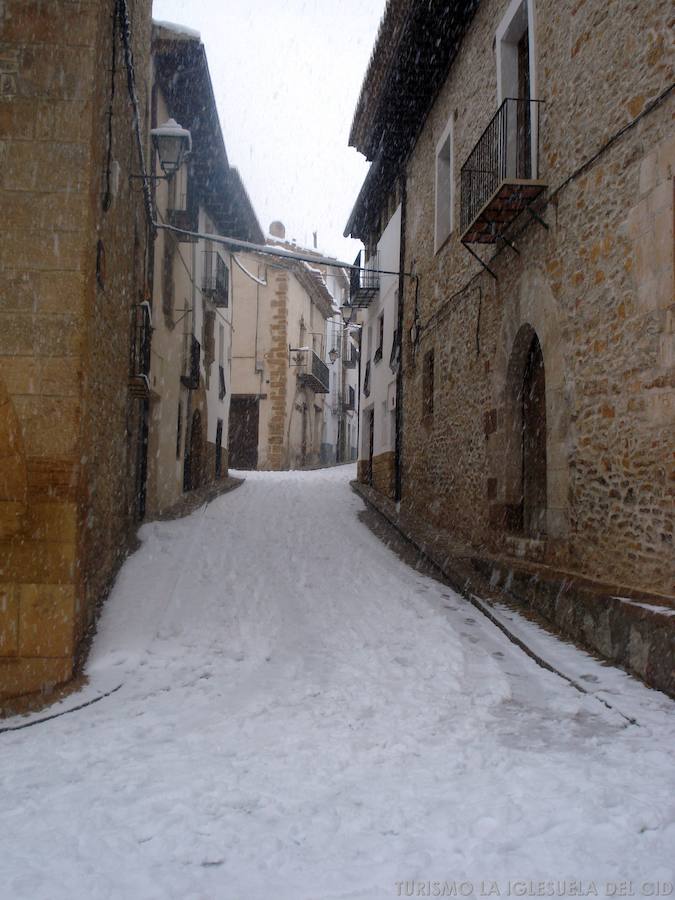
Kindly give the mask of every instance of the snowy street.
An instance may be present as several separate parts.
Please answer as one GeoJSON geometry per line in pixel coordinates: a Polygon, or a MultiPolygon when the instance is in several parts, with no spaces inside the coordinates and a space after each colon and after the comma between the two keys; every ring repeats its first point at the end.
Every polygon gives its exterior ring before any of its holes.
{"type": "Polygon", "coordinates": [[[591,686],[606,677],[605,694],[581,693],[531,660],[474,607],[439,581],[408,566],[359,519],[365,505],[348,487],[356,469],[349,466],[309,472],[245,473],[246,484],[182,520],[144,524],[140,531],[142,546],[126,563],[107,602],[87,668],[90,684],[60,704],[69,708],[122,685],[95,704],[32,727],[0,734],[0,896],[4,898],[216,898],[226,900],[378,900],[453,885],[466,896],[518,893],[516,882],[540,897],[538,881],[552,882],[556,893],[619,894],[624,880],[639,898],[675,883],[675,703],[553,638],[541,638],[591,686]]]}

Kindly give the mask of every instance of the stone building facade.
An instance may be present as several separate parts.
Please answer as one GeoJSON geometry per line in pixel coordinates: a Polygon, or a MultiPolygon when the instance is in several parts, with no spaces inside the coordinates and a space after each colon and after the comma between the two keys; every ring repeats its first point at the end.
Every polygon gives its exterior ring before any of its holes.
{"type": "Polygon", "coordinates": [[[5,0],[0,6],[0,203],[3,233],[0,254],[0,698],[49,688],[71,677],[80,644],[125,553],[143,504],[145,404],[136,390],[140,348],[145,338],[140,310],[146,297],[145,280],[149,235],[141,194],[127,177],[139,168],[122,48],[124,27],[134,59],[140,114],[145,116],[150,38],[150,0],[52,0],[5,0]]]}
{"type": "MultiPolygon", "coordinates": [[[[628,4],[599,0],[486,0],[412,11],[413,3],[389,1],[355,116],[350,142],[378,164],[378,177],[355,209],[363,241],[382,232],[393,192],[403,196],[401,285],[402,365],[399,375],[399,438],[393,499],[400,500],[400,522],[444,565],[453,557],[474,558],[493,579],[527,598],[563,630],[667,690],[674,691],[672,614],[674,587],[672,460],[675,414],[673,287],[673,99],[667,2],[628,4]],[[468,173],[472,151],[487,141],[507,98],[524,99],[502,132],[504,142],[528,159],[512,194],[467,214],[475,184],[468,173]],[[424,93],[410,60],[426,60],[424,93]],[[430,35],[442,36],[443,51],[432,53],[430,35]],[[523,211],[510,219],[509,202],[523,211]]],[[[487,155],[481,164],[489,170],[497,157],[487,155]]]]}
{"type": "MultiPolygon", "coordinates": [[[[179,501],[184,491],[211,484],[227,476],[229,415],[231,392],[231,360],[233,308],[238,299],[233,282],[234,263],[228,248],[213,241],[159,228],[153,246],[153,335],[149,383],[150,393],[148,489],[148,513],[161,514],[179,501]]],[[[192,151],[178,172],[169,179],[156,182],[154,200],[159,222],[194,233],[221,235],[257,243],[265,240],[237,170],[230,167],[215,102],[204,45],[196,32],[165,23],[156,23],[153,28],[152,59],[153,76],[150,126],[154,128],[172,118],[192,133],[192,151]]],[[[155,159],[156,176],[162,173],[155,159]]]]}
{"type": "MultiPolygon", "coordinates": [[[[234,290],[238,300],[234,308],[232,375],[233,392],[230,419],[230,438],[231,463],[234,468],[280,470],[312,467],[320,464],[325,398],[330,389],[329,369],[326,363],[326,322],[334,313],[333,300],[321,270],[302,261],[284,260],[273,256],[239,254],[243,266],[257,281],[240,269],[234,272],[234,290]]],[[[270,249],[300,250],[297,246],[286,241],[282,223],[274,223],[276,233],[267,238],[270,249]]]]}

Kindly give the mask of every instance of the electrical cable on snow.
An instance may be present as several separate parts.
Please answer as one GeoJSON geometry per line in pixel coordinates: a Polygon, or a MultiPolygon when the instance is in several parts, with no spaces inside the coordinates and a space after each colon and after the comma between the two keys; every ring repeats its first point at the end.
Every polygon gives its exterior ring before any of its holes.
{"type": "Polygon", "coordinates": [[[113,694],[122,688],[124,683],[120,683],[114,688],[88,701],[71,708],[22,724],[0,728],[0,734],[25,729],[80,710],[92,705],[113,694]]]}

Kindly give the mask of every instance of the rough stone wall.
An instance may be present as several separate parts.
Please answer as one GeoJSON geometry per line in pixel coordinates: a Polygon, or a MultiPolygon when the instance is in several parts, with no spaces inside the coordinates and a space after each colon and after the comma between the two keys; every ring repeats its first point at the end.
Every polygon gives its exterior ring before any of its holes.
{"type": "MultiPolygon", "coordinates": [[[[496,109],[496,72],[493,37],[508,3],[492,0],[481,4],[451,72],[432,109],[407,166],[406,269],[414,267],[419,276],[420,345],[411,347],[409,335],[414,316],[414,288],[408,283],[405,296],[403,413],[403,507],[410,517],[429,520],[443,530],[451,522],[453,537],[476,549],[535,559],[594,578],[665,593],[672,592],[672,499],[668,486],[673,428],[673,188],[672,95],[611,145],[587,170],[559,190],[543,210],[549,231],[533,223],[514,237],[520,256],[504,246],[491,264],[499,279],[495,283],[460,245],[456,231],[434,255],[434,181],[436,144],[451,117],[454,123],[455,223],[459,222],[459,170],[496,109]],[[545,362],[547,429],[547,536],[545,541],[527,541],[509,533],[506,511],[514,499],[514,412],[517,396],[518,340],[526,324],[538,334],[545,362]],[[422,359],[429,348],[435,350],[434,417],[425,417],[422,405],[422,359]]],[[[666,40],[670,4],[539,0],[536,5],[537,96],[542,100],[540,174],[552,193],[620,129],[638,116],[671,81],[666,40]]]]}
{"type": "MultiPolygon", "coordinates": [[[[114,112],[114,159],[120,163],[119,192],[104,215],[102,205],[107,99],[110,95],[110,46],[113,4],[82,0],[7,0],[0,4],[0,201],[4,231],[0,250],[0,454],[3,458],[0,520],[6,519],[7,501],[15,504],[15,521],[0,533],[0,633],[4,635],[0,651],[0,697],[45,688],[70,677],[78,642],[125,549],[130,530],[134,476],[130,448],[138,410],[127,397],[131,335],[131,304],[136,301],[144,238],[137,194],[131,194],[126,175],[136,168],[122,71],[118,71],[114,112]]],[[[150,0],[131,3],[141,95],[150,12],[150,0]]]]}
{"type": "MultiPolygon", "coordinates": [[[[375,456],[372,461],[372,487],[386,497],[393,500],[395,495],[395,455],[392,450],[375,456]]],[[[364,484],[369,484],[369,465],[368,460],[359,460],[357,466],[357,480],[364,484]]]]}
{"type": "Polygon", "coordinates": [[[289,376],[288,357],[287,317],[288,313],[288,285],[289,275],[284,271],[278,271],[275,276],[276,280],[276,288],[271,302],[270,347],[267,357],[269,372],[268,402],[266,406],[269,416],[267,434],[267,446],[265,450],[265,468],[277,471],[287,466],[285,455],[287,391],[287,385],[289,376]]]}
{"type": "MultiPolygon", "coordinates": [[[[79,624],[85,628],[129,549],[129,541],[139,514],[137,470],[144,402],[131,395],[127,386],[133,369],[132,348],[138,341],[136,309],[145,300],[150,300],[145,278],[149,247],[149,233],[138,182],[129,182],[128,174],[140,172],[119,36],[117,40],[116,79],[111,136],[112,160],[120,165],[119,184],[107,210],[105,201],[108,133],[107,129],[111,87],[112,2],[97,3],[98,14],[93,125],[89,178],[90,220],[105,251],[105,279],[96,278],[96,243],[91,233],[85,241],[88,287],[85,300],[86,320],[82,351],[83,371],[81,462],[82,500],[78,562],[84,606],[79,624]]],[[[151,13],[151,0],[133,0],[129,5],[136,80],[143,126],[148,105],[151,13]]]]}

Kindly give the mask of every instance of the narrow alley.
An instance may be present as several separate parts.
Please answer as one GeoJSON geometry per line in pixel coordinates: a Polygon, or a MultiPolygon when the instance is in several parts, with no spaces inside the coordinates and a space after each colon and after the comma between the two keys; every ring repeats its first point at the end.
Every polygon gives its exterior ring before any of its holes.
{"type": "MultiPolygon", "coordinates": [[[[47,711],[51,714],[108,694],[93,704],[37,725],[0,734],[0,826],[3,836],[0,875],[2,897],[61,898],[226,898],[230,900],[361,900],[433,894],[434,883],[461,896],[523,894],[543,880],[552,890],[606,896],[624,880],[639,897],[675,880],[674,702],[553,638],[546,639],[590,687],[586,695],[531,660],[474,607],[441,582],[407,565],[363,523],[364,502],[349,489],[355,466],[305,472],[246,472],[246,483],[184,519],[143,524],[140,549],[126,561],[101,619],[88,664],[88,686],[47,711]]],[[[4,729],[25,722],[17,718],[3,721],[4,729]]]]}

